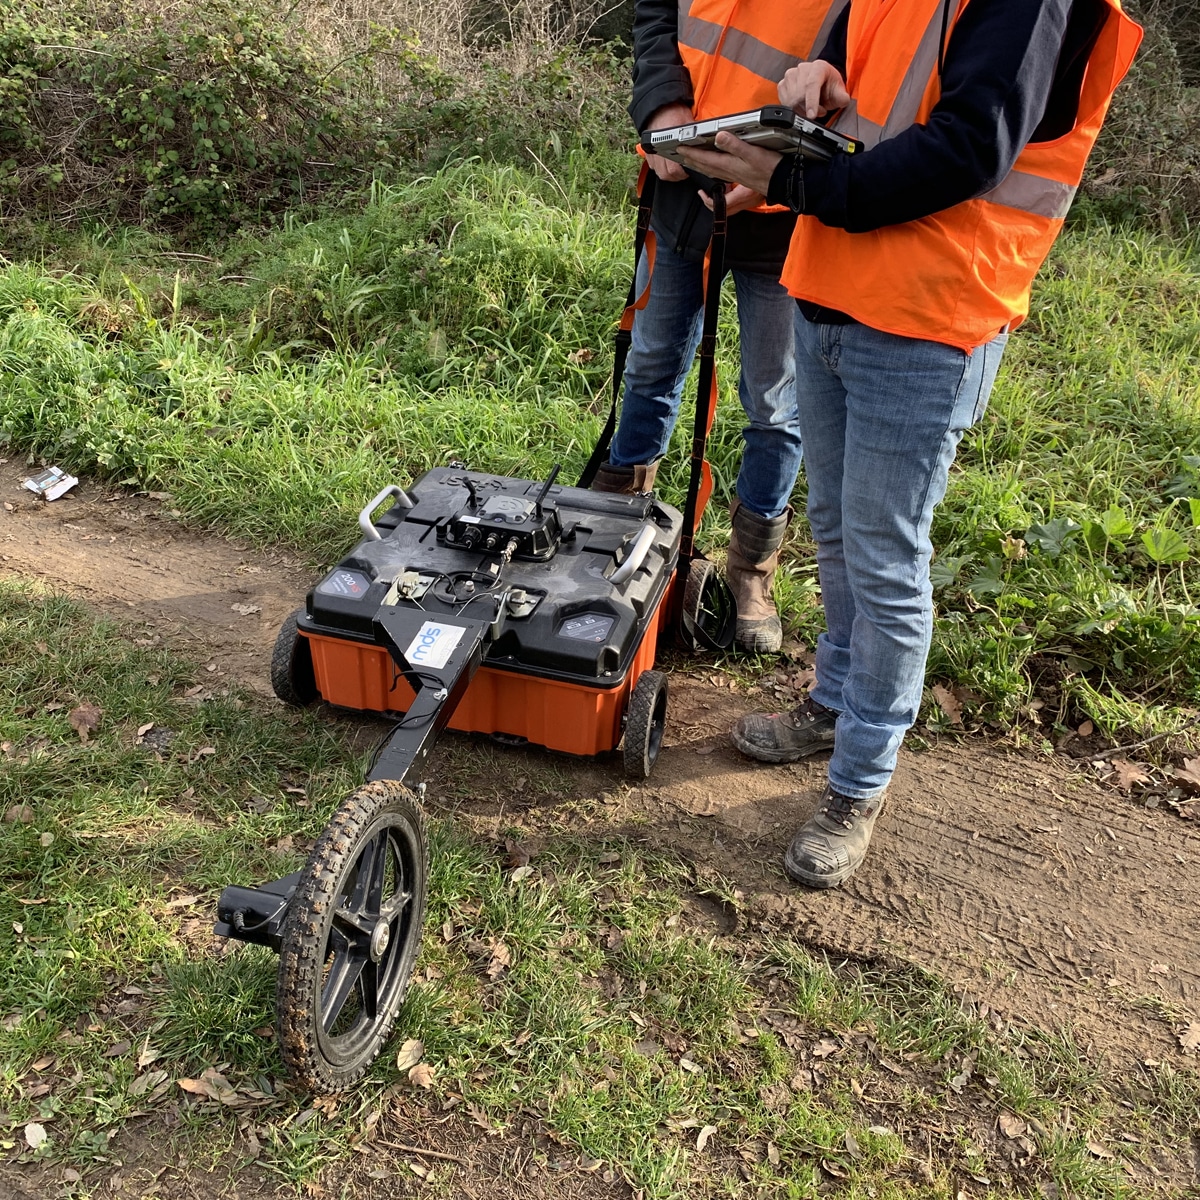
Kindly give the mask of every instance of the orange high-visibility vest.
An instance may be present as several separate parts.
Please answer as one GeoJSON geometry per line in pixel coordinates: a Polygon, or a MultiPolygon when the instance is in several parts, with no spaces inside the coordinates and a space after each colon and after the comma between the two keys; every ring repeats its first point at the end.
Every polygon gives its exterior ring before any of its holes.
{"type": "MultiPolygon", "coordinates": [[[[1141,40],[1142,29],[1122,12],[1120,0],[1103,0],[1110,12],[1088,60],[1074,127],[1055,141],[1026,145],[1007,177],[989,193],[921,219],[855,235],[803,215],[798,220],[781,280],[791,295],[847,314],[881,331],[950,344],[969,351],[1021,322],[1027,314],[1032,283],[1062,226],[1117,86],[1128,71],[1141,40]]],[[[848,35],[846,83],[853,101],[835,122],[835,128],[865,141],[868,149],[914,125],[926,122],[940,96],[938,65],[944,0],[852,0],[848,35]]],[[[954,22],[971,0],[954,0],[954,22]]]]}
{"type": "Polygon", "coordinates": [[[693,110],[696,118],[707,119],[778,103],[777,85],[787,70],[818,53],[849,0],[803,0],[782,6],[778,0],[680,0],[678,24],[678,49],[692,81],[694,95],[693,110]]]}
{"type": "MultiPolygon", "coordinates": [[[[778,84],[787,70],[810,58],[822,49],[836,20],[850,0],[801,0],[783,9],[777,0],[680,0],[678,27],[678,48],[693,85],[693,113],[697,119],[706,119],[778,104],[778,84]]],[[[787,207],[763,205],[753,211],[784,212],[787,207]]]]}

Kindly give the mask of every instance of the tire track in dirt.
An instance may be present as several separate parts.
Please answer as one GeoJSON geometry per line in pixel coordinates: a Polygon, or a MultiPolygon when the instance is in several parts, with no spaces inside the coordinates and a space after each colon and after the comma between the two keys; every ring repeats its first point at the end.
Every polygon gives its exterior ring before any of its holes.
{"type": "MultiPolygon", "coordinates": [[[[1148,811],[1091,780],[1064,760],[1026,755],[976,741],[920,753],[904,752],[868,858],[861,871],[840,889],[817,893],[791,887],[777,866],[791,834],[813,809],[823,781],[822,761],[779,767],[751,763],[729,747],[697,760],[697,746],[677,746],[660,760],[653,792],[660,815],[685,813],[683,829],[669,819],[655,826],[660,840],[689,848],[697,860],[720,871],[744,889],[748,919],[782,927],[829,953],[867,959],[898,958],[932,969],[1004,1014],[1051,1030],[1065,1028],[1115,1061],[1166,1059],[1184,1063],[1173,1032],[1200,1014],[1200,939],[1192,881],[1200,864],[1200,829],[1163,811],[1148,811]],[[700,760],[712,764],[709,790],[697,780],[693,765],[700,760]]],[[[752,698],[708,688],[703,697],[709,723],[718,707],[726,727],[755,706],[752,698]]]]}
{"type": "MultiPolygon", "coordinates": [[[[1016,753],[978,741],[903,754],[871,854],[857,876],[836,892],[806,892],[790,885],[778,867],[786,842],[814,807],[824,772],[820,761],[773,767],[749,762],[728,745],[728,728],[757,701],[677,668],[663,752],[653,777],[644,786],[622,789],[617,763],[555,760],[582,795],[613,788],[624,797],[612,810],[612,822],[717,870],[746,892],[745,917],[785,929],[832,954],[903,959],[935,971],[1007,1015],[1049,1028],[1072,1027],[1116,1059],[1181,1059],[1172,1030],[1200,1015],[1200,931],[1192,885],[1200,858],[1200,830],[1168,813],[1142,809],[1058,759],[1016,753]]],[[[275,634],[286,615],[300,604],[313,576],[294,557],[254,551],[179,525],[152,499],[128,496],[86,481],[68,498],[47,506],[23,491],[11,466],[0,478],[0,572],[37,577],[108,613],[142,626],[231,679],[269,695],[269,660],[275,634]],[[261,610],[239,616],[233,603],[261,610]]],[[[513,796],[509,810],[528,808],[529,797],[513,796]]]]}

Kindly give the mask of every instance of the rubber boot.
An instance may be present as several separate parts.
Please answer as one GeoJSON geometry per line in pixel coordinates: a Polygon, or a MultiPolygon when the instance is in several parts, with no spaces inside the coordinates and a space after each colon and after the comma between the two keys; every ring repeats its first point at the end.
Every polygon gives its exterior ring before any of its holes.
{"type": "Polygon", "coordinates": [[[735,641],[738,647],[750,653],[778,653],[782,645],[782,626],[770,591],[780,556],[779,551],[792,515],[791,507],[778,517],[765,518],[746,508],[736,499],[731,509],[732,531],[727,560],[727,576],[736,604],[737,615],[735,641]]]}
{"type": "Polygon", "coordinates": [[[622,494],[646,493],[652,490],[659,464],[657,461],[652,463],[626,466],[616,466],[606,460],[599,467],[589,490],[600,492],[622,494]]]}

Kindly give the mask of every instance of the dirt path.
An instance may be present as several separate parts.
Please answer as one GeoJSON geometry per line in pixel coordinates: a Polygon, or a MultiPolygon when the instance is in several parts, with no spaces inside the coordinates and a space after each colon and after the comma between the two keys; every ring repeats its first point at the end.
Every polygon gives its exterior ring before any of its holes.
{"type": "MultiPolygon", "coordinates": [[[[1091,780],[1065,759],[1019,754],[976,741],[903,755],[871,857],[850,885],[831,893],[806,893],[790,886],[776,867],[792,830],[807,816],[821,785],[823,763],[770,767],[750,763],[730,747],[726,733],[738,715],[764,703],[761,696],[740,695],[708,670],[684,665],[674,671],[667,740],[653,779],[645,787],[626,788],[615,764],[554,760],[577,795],[609,795],[612,826],[684,854],[731,881],[745,896],[735,920],[789,931],[815,947],[864,959],[901,959],[935,971],[1004,1019],[1072,1032],[1119,1071],[1150,1059],[1184,1062],[1174,1033],[1200,1015],[1200,924],[1195,920],[1194,881],[1200,858],[1200,829],[1167,812],[1147,810],[1091,780]]],[[[275,633],[286,614],[301,603],[311,575],[293,558],[244,550],[218,537],[181,528],[156,500],[113,494],[86,482],[69,498],[46,506],[19,489],[19,476],[11,465],[0,468],[0,573],[40,578],[177,646],[228,678],[269,693],[268,663],[275,633]]],[[[539,801],[526,796],[522,778],[510,793],[452,803],[481,820],[503,808],[536,829],[539,801]]],[[[451,738],[450,763],[469,766],[471,742],[451,738]]]]}

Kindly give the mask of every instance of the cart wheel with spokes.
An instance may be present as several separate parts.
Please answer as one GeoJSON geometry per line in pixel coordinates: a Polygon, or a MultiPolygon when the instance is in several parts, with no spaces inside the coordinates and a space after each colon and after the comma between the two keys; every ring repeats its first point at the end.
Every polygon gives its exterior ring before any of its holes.
{"type": "Polygon", "coordinates": [[[311,648],[307,639],[298,632],[298,620],[305,615],[305,609],[298,609],[286,618],[276,639],[271,662],[271,683],[276,696],[286,704],[301,707],[311,704],[320,697],[315,677],[311,648]]]}
{"type": "Polygon", "coordinates": [[[423,814],[411,791],[396,781],[374,781],[359,787],[342,805],[316,843],[293,896],[282,936],[277,991],[279,1045],[286,1065],[299,1082],[317,1092],[343,1091],[365,1075],[390,1033],[410,979],[419,946],[426,899],[429,851],[423,814]]]}
{"type": "Polygon", "coordinates": [[[624,739],[624,760],[626,776],[636,779],[644,779],[649,777],[661,749],[668,696],[668,681],[664,673],[646,669],[639,677],[632,691],[627,709],[624,739]]]}
{"type": "Polygon", "coordinates": [[[713,563],[699,556],[688,563],[676,640],[682,648],[694,651],[701,649],[717,651],[729,649],[733,642],[736,623],[736,605],[730,588],[713,563]]]}

